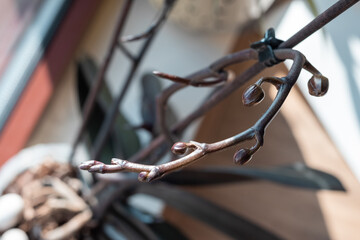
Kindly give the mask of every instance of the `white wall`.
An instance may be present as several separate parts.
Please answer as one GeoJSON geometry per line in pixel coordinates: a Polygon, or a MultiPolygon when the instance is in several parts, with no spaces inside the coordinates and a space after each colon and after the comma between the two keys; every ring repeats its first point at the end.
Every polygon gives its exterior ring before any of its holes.
{"type": "MultiPolygon", "coordinates": [[[[350,9],[328,24],[323,31],[319,31],[298,45],[294,49],[301,51],[314,66],[324,75],[329,78],[330,86],[328,93],[323,97],[319,98],[313,97],[308,94],[307,83],[311,76],[304,70],[299,79],[298,85],[321,122],[356,176],[360,180],[360,29],[359,25],[360,21],[360,4],[358,3],[350,9]]],[[[291,5],[286,11],[280,23],[276,28],[277,37],[281,39],[287,39],[313,19],[314,17],[310,12],[304,1],[292,1],[291,5]]],[[[336,1],[323,1],[317,0],[316,5],[321,13],[327,8],[336,1]]],[[[325,163],[327,159],[322,159],[325,163]]]]}

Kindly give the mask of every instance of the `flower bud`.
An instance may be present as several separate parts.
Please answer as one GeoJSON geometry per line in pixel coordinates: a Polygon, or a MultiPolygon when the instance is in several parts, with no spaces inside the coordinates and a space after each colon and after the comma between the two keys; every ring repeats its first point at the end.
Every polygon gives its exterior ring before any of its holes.
{"type": "Polygon", "coordinates": [[[182,142],[178,142],[176,143],[172,146],[171,151],[176,155],[181,155],[185,154],[185,151],[186,153],[188,147],[186,143],[182,142]]]}
{"type": "Polygon", "coordinates": [[[263,90],[259,85],[255,84],[249,86],[243,94],[242,99],[243,104],[246,106],[252,106],[262,101],[265,95],[263,90]]]}
{"type": "Polygon", "coordinates": [[[251,160],[252,156],[252,155],[249,149],[240,149],[234,154],[233,159],[235,164],[239,164],[242,165],[246,163],[251,160]]]}
{"type": "Polygon", "coordinates": [[[313,75],[309,81],[308,82],[308,88],[310,95],[319,97],[324,95],[327,93],[329,86],[329,81],[325,76],[321,75],[313,75]]]}
{"type": "Polygon", "coordinates": [[[142,172],[140,172],[138,176],[138,180],[142,182],[147,182],[148,180],[148,172],[144,171],[142,172]]]}

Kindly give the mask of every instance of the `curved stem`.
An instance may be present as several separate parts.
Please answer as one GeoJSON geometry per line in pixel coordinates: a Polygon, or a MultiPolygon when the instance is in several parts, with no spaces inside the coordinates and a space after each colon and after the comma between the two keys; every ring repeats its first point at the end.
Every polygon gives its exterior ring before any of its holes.
{"type": "Polygon", "coordinates": [[[288,49],[280,49],[274,51],[276,57],[282,60],[287,59],[292,59],[293,63],[290,69],[288,74],[285,78],[284,82],[281,84],[277,94],[273,102],[268,109],[260,118],[254,126],[258,130],[264,131],[273,118],[274,118],[285,100],[296,81],[305,62],[305,57],[299,52],[294,50],[288,49]]]}
{"type": "MultiPolygon", "coordinates": [[[[255,138],[256,144],[250,149],[251,154],[259,149],[262,144],[265,129],[278,112],[285,99],[289,93],[302,67],[316,75],[321,73],[306,62],[305,58],[295,52],[275,50],[275,54],[277,58],[281,59],[281,55],[285,56],[288,54],[295,61],[288,75],[284,80],[284,83],[278,85],[278,93],[273,103],[261,118],[257,121],[253,127],[235,136],[216,143],[210,144],[191,142],[188,144],[196,149],[186,156],[170,163],[166,165],[152,166],[127,162],[123,160],[113,161],[115,166],[108,168],[108,171],[127,170],[140,172],[139,176],[140,180],[147,181],[154,179],[168,172],[183,166],[182,163],[186,165],[202,157],[209,151],[217,151],[218,147],[222,149],[228,146],[251,138],[255,138]]],[[[175,134],[182,131],[194,120],[202,115],[248,80],[263,70],[266,67],[260,63],[256,63],[233,81],[214,94],[210,99],[191,114],[171,128],[171,132],[175,134]]],[[[279,49],[292,48],[322,27],[354,4],[360,0],[340,0],[324,12],[286,41],[279,45],[279,49]]],[[[130,160],[134,161],[141,161],[164,145],[166,138],[163,134],[158,137],[145,149],[141,151],[130,160]]],[[[93,169],[106,172],[106,165],[96,161],[89,161],[82,164],[80,168],[89,170],[93,169]],[[97,166],[102,164],[104,167],[97,166]]],[[[239,53],[234,53],[214,63],[210,68],[214,65],[221,64],[234,64],[236,61],[234,56],[239,53]]],[[[182,88],[180,88],[168,95],[163,103],[166,104],[168,98],[174,93],[182,88]]],[[[152,154],[153,157],[157,154],[152,154]]]]}
{"type": "Polygon", "coordinates": [[[190,86],[199,87],[211,87],[219,84],[220,83],[224,83],[228,80],[228,75],[227,71],[225,71],[221,73],[214,72],[217,76],[216,75],[214,79],[201,78],[203,79],[197,80],[184,78],[177,76],[164,73],[157,71],[155,71],[152,73],[159,77],[178,83],[190,86]]]}
{"type": "MultiPolygon", "coordinates": [[[[228,148],[255,137],[256,143],[250,150],[249,154],[252,155],[263,145],[263,139],[266,128],[273,118],[275,117],[297,79],[306,60],[304,56],[297,51],[289,49],[275,50],[276,57],[282,60],[287,59],[292,59],[293,63],[285,80],[281,84],[277,95],[275,99],[268,109],[258,121],[250,128],[234,136],[211,144],[203,143],[199,143],[192,141],[188,143],[179,143],[191,153],[171,162],[158,165],[146,165],[137,163],[133,163],[125,160],[117,159],[112,159],[112,165],[106,165],[93,160],[83,163],[80,168],[91,172],[108,173],[123,171],[125,170],[139,173],[138,177],[140,181],[150,181],[158,178],[170,172],[186,166],[198,160],[207,154],[228,148]]],[[[168,94],[165,96],[169,96],[172,94],[168,94]]]]}
{"type": "MultiPolygon", "coordinates": [[[[160,24],[157,28],[153,30],[150,34],[146,36],[146,39],[141,48],[138,54],[132,62],[130,69],[127,75],[124,83],[121,87],[119,94],[115,99],[109,109],[106,113],[106,115],[92,149],[90,155],[93,158],[98,158],[105,143],[109,136],[111,129],[114,124],[115,120],[117,116],[119,107],[121,107],[121,104],[127,93],[127,91],[130,86],[132,82],[133,78],[137,71],[139,66],[143,60],[144,56],[146,53],[156,34],[158,29],[162,25],[160,24]]],[[[173,2],[172,0],[168,0],[167,2],[173,2]]],[[[164,17],[165,18],[169,15],[165,14],[164,17]]],[[[171,8],[172,4],[170,4],[169,8],[171,8]]]]}
{"type": "Polygon", "coordinates": [[[176,83],[174,84],[173,84],[167,88],[157,97],[156,102],[157,107],[156,108],[156,121],[158,124],[161,132],[165,137],[168,143],[171,145],[175,142],[173,136],[166,123],[166,108],[167,104],[166,104],[170,96],[181,89],[185,87],[187,85],[176,83]]]}
{"type": "Polygon", "coordinates": [[[71,151],[69,159],[71,164],[74,157],[76,149],[80,142],[86,129],[88,123],[93,110],[95,101],[98,94],[104,81],[104,77],[107,69],[110,64],[115,52],[115,49],[117,44],[117,40],[123,29],[128,15],[130,11],[132,4],[132,0],[127,0],[124,4],[123,8],[118,21],[116,25],[115,32],[111,40],[111,44],[108,50],[104,61],[99,71],[96,76],[96,79],[92,88],[89,94],[86,99],[84,106],[83,116],[83,120],[74,140],[71,151]]]}
{"type": "Polygon", "coordinates": [[[310,62],[306,61],[305,62],[303,68],[304,69],[316,76],[320,76],[322,75],[310,62]]]}
{"type": "MultiPolygon", "coordinates": [[[[209,67],[190,75],[186,78],[182,78],[170,75],[173,80],[175,77],[177,82],[170,86],[161,93],[157,98],[157,121],[159,125],[161,131],[168,143],[171,145],[174,143],[174,138],[171,130],[167,127],[165,119],[165,115],[166,107],[170,97],[178,91],[182,89],[188,85],[181,84],[180,81],[189,83],[189,82],[202,84],[205,81],[200,81],[213,76],[221,71],[226,67],[232,64],[237,63],[248,60],[257,58],[257,52],[252,49],[246,49],[241,51],[228,55],[212,63],[209,67]]],[[[229,82],[233,81],[231,73],[226,76],[229,76],[229,82]]],[[[160,77],[164,76],[161,72],[160,77]]],[[[159,71],[154,74],[158,75],[159,71]]],[[[164,74],[168,77],[169,75],[164,74]]]]}
{"type": "Polygon", "coordinates": [[[272,83],[270,84],[274,85],[278,90],[280,87],[282,83],[283,85],[284,80],[280,78],[276,77],[263,77],[256,82],[260,87],[264,82],[272,83]]]}

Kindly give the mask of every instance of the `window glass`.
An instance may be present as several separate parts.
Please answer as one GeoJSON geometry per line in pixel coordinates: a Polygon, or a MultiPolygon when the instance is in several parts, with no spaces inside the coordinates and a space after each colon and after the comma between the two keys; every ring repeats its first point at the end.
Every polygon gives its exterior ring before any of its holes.
{"type": "Polygon", "coordinates": [[[61,20],[65,15],[68,8],[72,1],[68,0],[0,0],[0,132],[5,124],[27,84],[33,72],[44,53],[61,20]]]}
{"type": "Polygon", "coordinates": [[[45,0],[1,0],[0,5],[0,76],[9,61],[11,57],[12,50],[15,48],[16,44],[21,37],[24,32],[26,28],[32,21],[36,15],[44,1],[45,0]]]}

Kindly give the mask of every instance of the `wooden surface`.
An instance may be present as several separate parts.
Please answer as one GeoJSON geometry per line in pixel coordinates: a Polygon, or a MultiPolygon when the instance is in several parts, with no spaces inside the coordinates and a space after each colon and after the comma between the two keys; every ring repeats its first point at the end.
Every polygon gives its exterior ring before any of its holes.
{"type": "MultiPolygon", "coordinates": [[[[221,186],[217,186],[193,188],[187,187],[186,189],[241,215],[286,239],[360,239],[360,185],[346,164],[311,110],[298,89],[294,87],[280,113],[269,126],[266,133],[264,145],[248,165],[256,167],[271,166],[300,162],[305,162],[308,166],[325,171],[337,177],[348,191],[346,192],[325,191],[314,191],[288,187],[263,181],[248,183],[228,184],[221,186]]],[[[204,142],[213,142],[233,135],[251,126],[266,109],[272,100],[269,96],[274,95],[276,89],[268,89],[266,99],[259,105],[248,109],[242,105],[241,96],[246,86],[234,93],[205,116],[197,135],[197,141],[204,142]]],[[[169,208],[166,211],[166,215],[170,221],[176,224],[192,239],[228,239],[228,237],[187,216],[169,208]]],[[[208,156],[197,163],[192,167],[198,167],[208,165],[224,165],[236,167],[241,167],[233,165],[232,158],[236,147],[228,150],[208,156]]],[[[246,33],[236,44],[234,51],[247,48],[251,42],[262,37],[254,33],[246,33]]],[[[259,76],[283,76],[287,74],[284,65],[274,68],[268,69],[259,76]]],[[[234,70],[239,74],[247,64],[235,66],[234,70]]]]}

